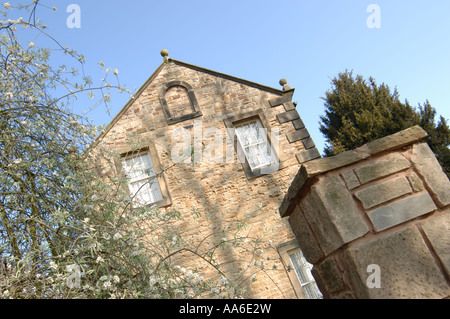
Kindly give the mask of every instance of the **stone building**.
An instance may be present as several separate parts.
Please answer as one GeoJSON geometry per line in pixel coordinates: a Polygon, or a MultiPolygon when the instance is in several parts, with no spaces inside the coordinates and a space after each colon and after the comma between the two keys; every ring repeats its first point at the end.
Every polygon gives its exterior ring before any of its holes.
{"type": "MultiPolygon", "coordinates": [[[[294,91],[285,80],[281,80],[282,89],[276,89],[169,58],[167,51],[162,50],[163,62],[106,128],[98,138],[101,143],[118,151],[123,157],[117,170],[124,170],[129,176],[129,189],[133,193],[139,190],[136,200],[137,205],[156,205],[162,209],[175,209],[183,213],[182,229],[183,235],[200,242],[206,238],[212,243],[222,241],[222,229],[229,228],[229,237],[239,224],[246,220],[245,234],[250,237],[259,236],[265,246],[261,259],[264,263],[255,280],[249,278],[243,282],[248,298],[320,298],[321,294],[311,274],[311,265],[305,260],[288,222],[279,216],[279,208],[288,189],[302,164],[320,156],[292,101],[294,91]],[[133,173],[133,166],[144,168],[140,173],[133,173]],[[139,141],[139,146],[131,145],[130,140],[139,141]]],[[[222,257],[225,264],[224,271],[230,274],[245,269],[248,259],[241,250],[230,248],[222,257]]]]}
{"type": "Polygon", "coordinates": [[[422,128],[416,126],[371,142],[354,150],[344,152],[333,157],[316,159],[303,165],[294,179],[280,207],[280,215],[289,220],[306,259],[314,265],[312,272],[325,298],[374,298],[431,299],[450,298],[450,182],[424,139],[428,136],[422,128]]]}
{"type": "MultiPolygon", "coordinates": [[[[247,298],[450,298],[450,222],[450,182],[425,141],[427,134],[419,127],[414,127],[329,158],[321,158],[292,101],[294,91],[284,79],[280,80],[283,89],[277,89],[206,69],[169,58],[167,51],[162,50],[163,62],[100,135],[97,142],[117,151],[121,155],[115,174],[128,174],[130,193],[135,194],[135,205],[155,205],[163,210],[175,209],[185,216],[179,224],[182,235],[201,245],[214,245],[234,238],[243,223],[245,238],[258,237],[262,245],[257,258],[242,247],[229,247],[218,254],[222,264],[222,271],[231,277],[238,273],[247,298]]],[[[182,255],[184,266],[194,264],[206,274],[214,275],[209,269],[182,255]]]]}

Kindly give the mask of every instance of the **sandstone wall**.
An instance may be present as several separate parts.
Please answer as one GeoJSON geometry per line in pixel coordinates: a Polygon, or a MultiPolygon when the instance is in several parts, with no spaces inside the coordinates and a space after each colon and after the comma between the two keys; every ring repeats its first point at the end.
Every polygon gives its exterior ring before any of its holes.
{"type": "MultiPolygon", "coordinates": [[[[154,143],[160,161],[165,169],[164,173],[172,204],[162,209],[176,209],[183,213],[183,220],[179,225],[183,232],[182,236],[197,244],[207,238],[202,244],[205,248],[223,240],[222,230],[228,228],[228,239],[232,239],[233,230],[245,220],[248,226],[240,233],[250,237],[261,236],[265,246],[263,256],[265,261],[264,270],[259,271],[255,281],[250,281],[251,273],[247,274],[247,279],[243,285],[248,291],[248,297],[263,298],[295,298],[296,296],[277,251],[277,246],[295,239],[287,222],[279,217],[278,209],[285,194],[300,165],[295,155],[302,154],[314,158],[318,153],[291,101],[292,92],[269,90],[195,67],[167,60],[136,97],[114,120],[101,138],[101,143],[124,153],[131,150],[130,142],[154,143]],[[219,129],[224,145],[227,134],[224,120],[230,117],[261,109],[271,128],[276,128],[280,131],[279,151],[282,168],[274,173],[249,179],[246,175],[240,162],[209,162],[206,157],[200,158],[199,148],[206,151],[208,144],[219,137],[207,134],[208,130],[219,129]],[[180,142],[174,133],[178,128],[191,132],[194,145],[194,135],[203,137],[200,146],[196,144],[192,158],[185,163],[174,163],[172,151],[180,142]],[[165,97],[165,104],[175,106],[172,117],[187,115],[182,105],[189,102],[189,94],[194,94],[201,116],[169,124],[161,102],[161,93],[173,80],[181,86],[168,91],[165,97]]],[[[226,273],[231,274],[246,267],[249,260],[244,251],[232,248],[223,254],[219,254],[225,264],[223,268],[226,273]]],[[[236,155],[233,147],[232,154],[236,155]]]]}
{"type": "Polygon", "coordinates": [[[356,149],[333,157],[314,160],[305,164],[295,178],[280,208],[281,215],[287,217],[307,260],[314,265],[313,273],[325,298],[448,298],[450,294],[449,282],[450,260],[450,182],[425,141],[426,133],[419,127],[414,127],[368,144],[356,149]]]}

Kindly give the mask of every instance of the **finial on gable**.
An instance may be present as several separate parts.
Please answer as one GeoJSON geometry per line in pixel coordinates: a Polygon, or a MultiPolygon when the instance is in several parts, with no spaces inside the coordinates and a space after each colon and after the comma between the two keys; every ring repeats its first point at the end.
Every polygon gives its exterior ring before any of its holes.
{"type": "Polygon", "coordinates": [[[287,84],[287,80],[283,78],[279,80],[279,82],[282,87],[283,85],[283,91],[291,90],[291,87],[287,84]]]}
{"type": "Polygon", "coordinates": [[[167,60],[168,58],[168,54],[169,54],[168,50],[164,49],[160,51],[161,56],[165,59],[163,60],[167,60]]]}

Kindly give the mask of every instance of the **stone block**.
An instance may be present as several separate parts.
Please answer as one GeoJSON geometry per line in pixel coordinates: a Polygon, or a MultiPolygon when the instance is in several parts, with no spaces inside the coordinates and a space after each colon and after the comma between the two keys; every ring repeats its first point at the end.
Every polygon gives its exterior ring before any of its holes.
{"type": "Polygon", "coordinates": [[[431,150],[426,143],[421,143],[413,145],[413,151],[411,159],[418,171],[423,177],[425,182],[431,189],[437,200],[442,207],[450,204],[450,182],[446,174],[442,170],[442,168],[431,150]]]}
{"type": "Polygon", "coordinates": [[[341,173],[341,175],[344,179],[348,189],[351,190],[359,186],[360,184],[360,183],[353,170],[351,170],[341,173]]]}
{"type": "Polygon", "coordinates": [[[438,256],[448,276],[450,275],[450,209],[447,209],[444,215],[437,216],[432,218],[425,223],[422,227],[422,229],[432,245],[434,250],[438,256]]]}
{"type": "Polygon", "coordinates": [[[396,198],[406,194],[412,192],[412,190],[408,181],[405,177],[402,176],[385,182],[368,187],[356,192],[355,195],[361,202],[366,210],[367,209],[388,201],[396,198]]]}
{"type": "Polygon", "coordinates": [[[307,170],[309,176],[313,176],[325,173],[334,169],[336,169],[356,163],[370,156],[366,153],[361,153],[353,151],[347,151],[332,157],[324,157],[308,163],[305,166],[307,170]]]}
{"type": "Polygon", "coordinates": [[[296,130],[298,130],[306,127],[305,126],[305,125],[303,121],[299,118],[300,119],[295,120],[292,122],[296,130]]]}
{"type": "Polygon", "coordinates": [[[317,266],[321,274],[321,277],[326,288],[327,292],[332,294],[345,289],[345,286],[341,271],[339,269],[335,260],[333,256],[330,256],[317,266]]]}
{"type": "Polygon", "coordinates": [[[418,176],[414,173],[413,173],[407,177],[410,183],[412,188],[415,192],[419,192],[425,189],[422,182],[418,176]]]}
{"type": "Polygon", "coordinates": [[[293,111],[284,112],[276,115],[276,117],[280,124],[298,119],[301,118],[296,110],[291,110],[293,111]]]}
{"type": "Polygon", "coordinates": [[[284,104],[283,102],[284,109],[287,111],[295,110],[295,105],[291,102],[285,102],[284,104]]]}
{"type": "Polygon", "coordinates": [[[347,243],[366,234],[369,230],[357,208],[356,204],[347,189],[343,181],[337,176],[329,176],[318,181],[311,189],[310,194],[300,203],[300,207],[305,213],[305,215],[325,254],[327,255],[338,248],[347,243]]]}
{"type": "Polygon", "coordinates": [[[398,132],[373,141],[366,144],[367,150],[370,154],[374,154],[391,150],[398,149],[405,146],[410,145],[427,137],[427,133],[419,126],[414,126],[398,132]]]}
{"type": "Polygon", "coordinates": [[[318,150],[314,146],[314,148],[306,150],[303,150],[296,154],[296,159],[297,157],[298,162],[302,164],[308,161],[310,161],[321,157],[321,156],[318,150]]]}
{"type": "Polygon", "coordinates": [[[285,195],[282,201],[278,210],[280,215],[282,218],[285,217],[290,216],[290,215],[292,212],[292,206],[290,200],[288,200],[287,195],[285,195]]]}
{"type": "Polygon", "coordinates": [[[405,158],[399,154],[396,154],[393,158],[380,159],[365,166],[361,167],[355,169],[355,172],[358,177],[362,185],[368,182],[379,178],[384,177],[402,170],[407,168],[411,166],[410,162],[405,158]]]}
{"type": "Polygon", "coordinates": [[[310,137],[308,137],[304,139],[303,138],[302,142],[304,146],[305,149],[307,150],[315,147],[315,144],[312,138],[310,137]]]}
{"type": "Polygon", "coordinates": [[[379,207],[367,213],[369,217],[377,230],[382,230],[404,222],[417,217],[431,212],[436,209],[436,206],[428,193],[419,193],[391,203],[385,206],[379,207]]]}
{"type": "Polygon", "coordinates": [[[306,128],[302,128],[304,129],[297,130],[293,132],[287,133],[286,136],[289,142],[291,143],[307,138],[311,136],[306,128]]]}
{"type": "Polygon", "coordinates": [[[317,194],[310,191],[306,197],[299,203],[299,207],[304,213],[305,218],[310,226],[315,238],[316,238],[323,253],[327,255],[334,251],[343,245],[344,243],[327,213],[321,204],[321,200],[317,198],[317,194]]]}
{"type": "Polygon", "coordinates": [[[383,299],[425,299],[442,298],[450,295],[450,290],[443,275],[440,271],[419,232],[416,228],[404,228],[387,236],[370,241],[363,241],[350,247],[344,254],[346,264],[358,298],[383,299]],[[367,284],[370,275],[376,275],[375,272],[368,272],[368,265],[379,265],[380,288],[373,287],[369,288],[367,284]]]}
{"type": "Polygon", "coordinates": [[[289,223],[292,230],[298,242],[299,242],[300,248],[304,256],[309,263],[315,263],[324,256],[322,251],[315,238],[302,212],[297,206],[292,213],[289,218],[289,223]]]}
{"type": "Polygon", "coordinates": [[[280,97],[274,98],[269,100],[269,104],[271,107],[275,107],[287,102],[291,101],[292,97],[292,94],[286,94],[280,97]]]}
{"type": "Polygon", "coordinates": [[[296,197],[300,191],[304,186],[308,179],[308,175],[303,165],[299,170],[291,183],[286,196],[286,199],[290,201],[296,197]]]}

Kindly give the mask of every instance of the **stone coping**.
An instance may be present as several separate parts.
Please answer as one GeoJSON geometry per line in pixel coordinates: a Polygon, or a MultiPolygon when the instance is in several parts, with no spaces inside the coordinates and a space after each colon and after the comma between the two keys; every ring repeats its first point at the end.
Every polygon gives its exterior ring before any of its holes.
{"type": "Polygon", "coordinates": [[[391,135],[375,140],[353,150],[344,152],[331,157],[320,158],[304,163],[301,167],[290,186],[280,206],[279,210],[281,217],[287,217],[292,213],[294,206],[290,204],[295,200],[304,187],[309,184],[310,180],[314,177],[358,162],[380,153],[395,150],[420,141],[428,136],[426,132],[419,126],[414,126],[391,135]]]}

